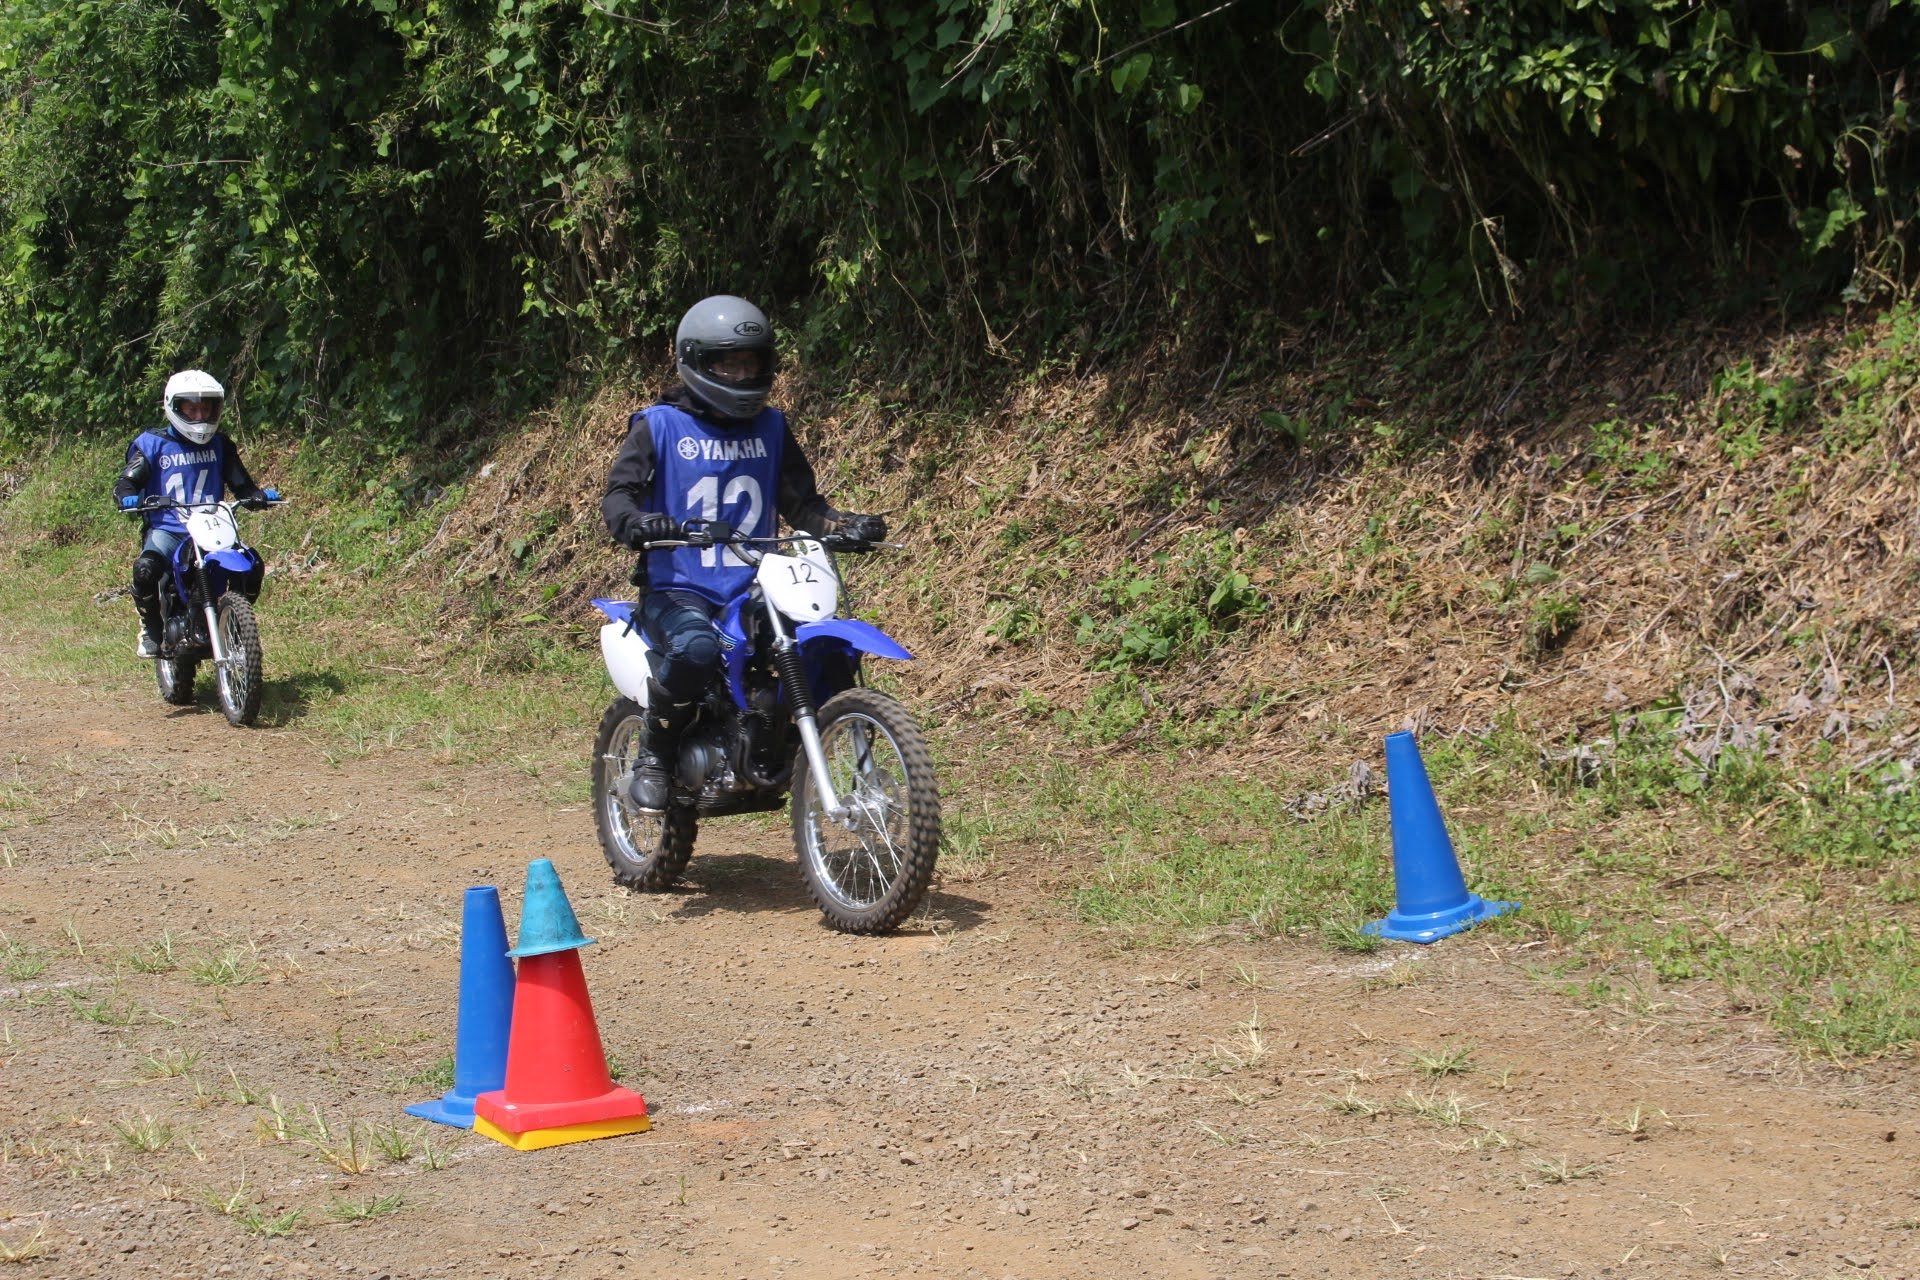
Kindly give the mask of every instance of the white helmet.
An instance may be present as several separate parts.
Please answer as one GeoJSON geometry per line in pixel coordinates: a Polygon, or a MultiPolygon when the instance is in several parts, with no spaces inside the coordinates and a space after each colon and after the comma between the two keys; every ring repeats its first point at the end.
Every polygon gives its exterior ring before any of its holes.
{"type": "Polygon", "coordinates": [[[224,388],[218,380],[202,370],[184,370],[174,374],[168,379],[163,394],[163,407],[166,419],[175,431],[195,444],[207,444],[218,430],[218,421],[225,397],[224,388]],[[180,413],[181,401],[213,401],[210,412],[205,412],[202,420],[190,420],[180,413]]]}

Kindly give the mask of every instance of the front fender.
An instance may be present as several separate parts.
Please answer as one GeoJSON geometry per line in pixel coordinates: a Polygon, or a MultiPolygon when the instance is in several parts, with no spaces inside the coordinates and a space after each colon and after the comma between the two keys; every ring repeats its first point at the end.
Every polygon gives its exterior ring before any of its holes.
{"type": "Polygon", "coordinates": [[[859,651],[880,657],[898,660],[912,660],[912,654],[877,627],[861,620],[848,618],[837,618],[801,624],[795,630],[795,638],[803,647],[811,638],[826,637],[841,641],[859,651]]]}
{"type": "Polygon", "coordinates": [[[230,573],[243,574],[252,571],[258,562],[254,553],[247,549],[235,547],[214,551],[206,556],[207,563],[218,566],[230,573]]]}

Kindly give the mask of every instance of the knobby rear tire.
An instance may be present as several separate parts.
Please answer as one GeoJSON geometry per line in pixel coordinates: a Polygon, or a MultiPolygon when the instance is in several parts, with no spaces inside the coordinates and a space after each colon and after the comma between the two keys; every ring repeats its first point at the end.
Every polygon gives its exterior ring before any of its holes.
{"type": "Polygon", "coordinates": [[[184,707],[194,705],[197,664],[195,660],[178,660],[159,658],[155,660],[156,682],[160,696],[169,705],[184,707]]]}
{"type": "Polygon", "coordinates": [[[660,892],[672,886],[684,871],[692,855],[697,831],[697,814],[689,807],[672,804],[664,814],[651,814],[634,808],[628,792],[644,722],[640,707],[631,698],[619,697],[606,709],[597,731],[593,756],[592,802],[598,839],[617,884],[637,891],[660,892]]]}

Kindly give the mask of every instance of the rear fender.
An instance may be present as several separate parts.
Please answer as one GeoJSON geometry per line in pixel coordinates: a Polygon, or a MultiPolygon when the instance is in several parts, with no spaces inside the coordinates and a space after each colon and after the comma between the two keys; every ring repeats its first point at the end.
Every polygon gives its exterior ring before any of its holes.
{"type": "Polygon", "coordinates": [[[619,691],[642,707],[648,704],[648,678],[651,673],[650,650],[633,617],[635,605],[630,602],[596,598],[591,603],[611,620],[600,628],[599,639],[603,658],[611,680],[619,691]]]}

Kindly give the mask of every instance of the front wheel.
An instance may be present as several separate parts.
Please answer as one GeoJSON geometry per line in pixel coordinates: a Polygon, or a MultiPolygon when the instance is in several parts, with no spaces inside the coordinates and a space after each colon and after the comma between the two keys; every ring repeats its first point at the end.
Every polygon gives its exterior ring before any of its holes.
{"type": "Polygon", "coordinates": [[[237,727],[251,724],[259,710],[263,682],[263,659],[257,622],[250,603],[243,596],[228,594],[221,598],[216,608],[216,619],[225,660],[216,662],[216,683],[220,704],[229,723],[237,727]]]}
{"type": "Polygon", "coordinates": [[[671,804],[664,814],[637,809],[628,794],[645,722],[640,708],[631,698],[621,697],[609,705],[600,723],[593,752],[592,800],[598,837],[617,884],[636,890],[657,892],[669,888],[684,871],[693,852],[698,816],[692,808],[671,804]]]}
{"type": "Polygon", "coordinates": [[[908,710],[888,695],[857,686],[830,699],[817,716],[822,749],[834,792],[845,810],[838,818],[825,811],[810,764],[797,771],[791,806],[795,846],[807,886],[830,926],[845,933],[876,934],[892,930],[915,910],[932,880],[940,837],[939,797],[931,756],[920,728],[908,710]]]}

